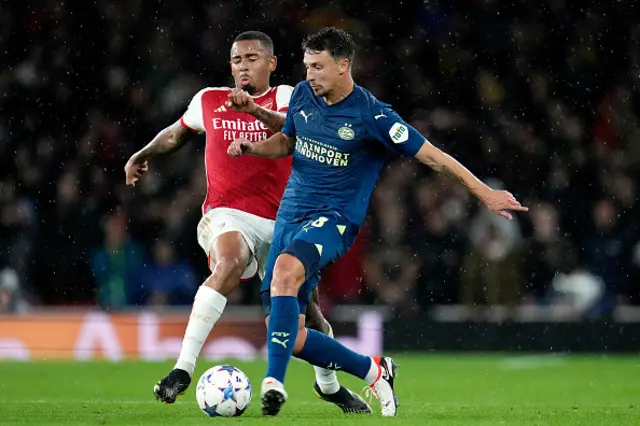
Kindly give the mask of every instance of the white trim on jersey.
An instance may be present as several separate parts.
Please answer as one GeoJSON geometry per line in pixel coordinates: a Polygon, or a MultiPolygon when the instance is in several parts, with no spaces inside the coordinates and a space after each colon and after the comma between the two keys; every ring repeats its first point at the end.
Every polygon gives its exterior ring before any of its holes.
{"type": "MultiPolygon", "coordinates": [[[[202,103],[202,98],[205,92],[215,90],[222,90],[227,91],[232,89],[228,87],[208,87],[197,92],[191,100],[189,105],[186,111],[181,118],[180,121],[183,126],[197,133],[202,133],[206,131],[204,123],[202,103]]],[[[276,112],[286,113],[294,87],[286,85],[281,85],[275,88],[276,94],[275,98],[276,104],[276,112]]],[[[274,89],[269,87],[266,91],[258,95],[252,95],[251,98],[256,99],[264,96],[274,89]]]]}
{"type": "Polygon", "coordinates": [[[254,99],[262,97],[269,93],[272,89],[271,87],[268,87],[265,91],[259,94],[255,95],[250,95],[248,96],[254,99]]]}
{"type": "Polygon", "coordinates": [[[190,129],[199,133],[205,132],[202,104],[202,98],[205,92],[215,90],[232,90],[227,87],[207,87],[196,93],[192,99],[186,111],[180,119],[182,125],[190,129]]]}
{"type": "Polygon", "coordinates": [[[286,112],[288,109],[291,96],[293,91],[293,87],[286,85],[281,85],[277,87],[276,98],[276,112],[286,112]]]}

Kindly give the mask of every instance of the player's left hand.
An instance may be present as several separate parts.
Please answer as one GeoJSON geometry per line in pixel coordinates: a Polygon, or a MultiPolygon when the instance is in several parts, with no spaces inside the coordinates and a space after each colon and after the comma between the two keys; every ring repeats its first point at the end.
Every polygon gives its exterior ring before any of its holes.
{"type": "Polygon", "coordinates": [[[512,215],[507,211],[521,211],[525,212],[529,209],[521,205],[510,192],[503,190],[496,190],[492,189],[486,193],[480,196],[480,200],[485,204],[490,211],[507,219],[512,220],[512,215]]]}
{"type": "Polygon", "coordinates": [[[131,186],[136,186],[136,184],[139,180],[148,170],[148,161],[144,160],[142,161],[135,155],[129,159],[124,168],[126,179],[126,185],[131,186]]]}
{"type": "Polygon", "coordinates": [[[251,114],[254,112],[257,107],[252,97],[245,91],[236,87],[228,96],[228,100],[224,104],[230,109],[237,112],[243,112],[251,114]]]}
{"type": "Polygon", "coordinates": [[[251,153],[253,146],[251,142],[245,138],[240,138],[234,140],[229,146],[227,152],[231,157],[239,157],[245,154],[251,153]]]}

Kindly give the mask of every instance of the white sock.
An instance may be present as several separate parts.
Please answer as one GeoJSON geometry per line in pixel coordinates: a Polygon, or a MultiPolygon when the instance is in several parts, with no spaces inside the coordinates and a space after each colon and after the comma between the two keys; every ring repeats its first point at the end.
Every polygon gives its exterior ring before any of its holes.
{"type": "Polygon", "coordinates": [[[209,287],[201,284],[195,296],[193,306],[185,332],[179,357],[174,368],[178,368],[186,371],[192,376],[196,364],[196,361],[211,330],[220,317],[227,303],[227,299],[223,295],[209,287]]]}
{"type": "Polygon", "coordinates": [[[339,391],[340,385],[338,381],[336,372],[335,371],[315,366],[314,367],[316,377],[316,381],[322,393],[327,394],[333,394],[339,391]]]}
{"type": "Polygon", "coordinates": [[[369,385],[371,385],[377,381],[381,374],[381,367],[376,363],[372,357],[370,357],[371,361],[371,364],[369,372],[367,374],[364,379],[369,385]]]}
{"type": "MultiPolygon", "coordinates": [[[[340,385],[338,381],[336,372],[335,371],[315,366],[314,367],[316,377],[316,381],[322,393],[329,395],[338,392],[340,388],[340,385]]],[[[333,338],[334,336],[333,331],[329,323],[325,321],[329,327],[329,331],[328,335],[333,338]]]]}

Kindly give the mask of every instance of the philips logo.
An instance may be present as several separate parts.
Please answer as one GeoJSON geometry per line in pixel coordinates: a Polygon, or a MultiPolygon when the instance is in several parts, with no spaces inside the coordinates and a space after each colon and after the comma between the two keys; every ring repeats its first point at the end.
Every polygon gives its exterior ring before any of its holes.
{"type": "Polygon", "coordinates": [[[401,123],[397,122],[389,129],[389,135],[394,143],[399,144],[407,141],[409,136],[409,132],[407,126],[401,123]]]}

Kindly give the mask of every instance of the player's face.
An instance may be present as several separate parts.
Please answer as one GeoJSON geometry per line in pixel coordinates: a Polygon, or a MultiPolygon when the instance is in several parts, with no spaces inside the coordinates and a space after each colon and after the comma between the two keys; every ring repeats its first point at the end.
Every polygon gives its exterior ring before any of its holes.
{"type": "Polygon", "coordinates": [[[233,43],[231,50],[231,69],[236,87],[240,88],[252,94],[266,90],[269,86],[270,74],[276,69],[276,57],[272,55],[264,48],[259,40],[244,40],[233,43]]]}
{"type": "Polygon", "coordinates": [[[305,52],[303,61],[306,69],[306,78],[309,82],[312,89],[317,96],[326,96],[338,83],[343,75],[349,71],[349,63],[348,59],[341,59],[332,57],[326,50],[320,52],[307,50],[305,52]]]}

